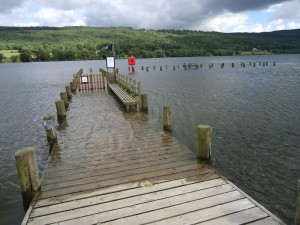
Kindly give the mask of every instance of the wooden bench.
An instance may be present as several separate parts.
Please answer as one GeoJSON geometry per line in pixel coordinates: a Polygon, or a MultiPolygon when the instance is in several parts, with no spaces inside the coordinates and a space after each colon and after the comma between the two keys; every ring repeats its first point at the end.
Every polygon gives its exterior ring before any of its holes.
{"type": "Polygon", "coordinates": [[[110,73],[106,73],[108,83],[108,87],[121,101],[126,107],[127,112],[131,106],[135,106],[140,105],[141,95],[141,89],[140,82],[136,83],[136,80],[124,75],[110,73]]]}

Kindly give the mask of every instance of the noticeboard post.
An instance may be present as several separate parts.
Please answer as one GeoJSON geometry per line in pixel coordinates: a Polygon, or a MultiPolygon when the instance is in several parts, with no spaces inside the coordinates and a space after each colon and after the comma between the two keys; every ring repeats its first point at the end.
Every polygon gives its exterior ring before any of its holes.
{"type": "Polygon", "coordinates": [[[107,69],[111,68],[115,68],[115,61],[114,57],[107,57],[106,59],[106,63],[107,69]]]}

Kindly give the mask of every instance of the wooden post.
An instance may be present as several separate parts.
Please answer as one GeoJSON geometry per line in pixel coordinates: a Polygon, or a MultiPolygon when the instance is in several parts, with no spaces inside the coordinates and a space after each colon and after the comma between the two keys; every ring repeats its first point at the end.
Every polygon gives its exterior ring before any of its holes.
{"type": "Polygon", "coordinates": [[[71,100],[72,98],[72,94],[70,85],[66,86],[66,91],[68,100],[71,100]]]}
{"type": "Polygon", "coordinates": [[[232,68],[234,68],[234,63],[232,61],[232,68]]]}
{"type": "Polygon", "coordinates": [[[67,93],[65,92],[61,92],[60,94],[61,100],[65,101],[64,102],[65,107],[67,110],[69,106],[69,102],[67,97],[67,93]]]}
{"type": "Polygon", "coordinates": [[[256,65],[255,61],[254,63],[253,61],[253,67],[257,66],[256,65]]]}
{"type": "Polygon", "coordinates": [[[170,106],[163,106],[163,129],[166,131],[171,131],[171,113],[170,106]]]}
{"type": "Polygon", "coordinates": [[[155,68],[157,67],[153,66],[153,70],[155,70],[155,68]]]}
{"type": "Polygon", "coordinates": [[[139,107],[141,107],[141,83],[142,82],[138,81],[138,95],[139,103],[139,107]]]}
{"type": "Polygon", "coordinates": [[[211,145],[212,133],[212,129],[210,126],[206,125],[199,125],[197,131],[197,137],[198,141],[197,148],[197,158],[201,160],[210,160],[211,154],[211,145]]]}
{"type": "Polygon", "coordinates": [[[148,72],[149,71],[149,67],[146,67],[146,71],[148,72]]]}
{"type": "Polygon", "coordinates": [[[176,70],[175,64],[173,67],[173,70],[176,70]]]}
{"type": "Polygon", "coordinates": [[[57,111],[57,118],[59,122],[62,122],[66,117],[66,110],[65,105],[63,100],[59,100],[55,102],[57,111]]]}
{"type": "Polygon", "coordinates": [[[38,168],[37,164],[35,150],[31,147],[27,147],[29,148],[20,149],[15,153],[15,157],[17,170],[23,199],[23,206],[25,210],[27,210],[34,196],[40,189],[40,184],[38,168]]]}
{"type": "Polygon", "coordinates": [[[297,189],[297,196],[296,209],[295,220],[294,225],[300,225],[300,180],[298,180],[297,189]]]}
{"type": "Polygon", "coordinates": [[[52,149],[52,148],[57,141],[57,137],[56,133],[55,126],[54,116],[48,115],[43,118],[44,122],[44,126],[46,133],[47,140],[50,145],[50,153],[52,149]]]}
{"type": "Polygon", "coordinates": [[[143,67],[142,65],[141,70],[144,70],[144,66],[143,67]]]}
{"type": "Polygon", "coordinates": [[[274,60],[273,65],[274,67],[276,64],[274,60]]]}
{"type": "Polygon", "coordinates": [[[160,71],[162,71],[162,66],[160,66],[160,71]]]}
{"type": "Polygon", "coordinates": [[[76,93],[76,89],[74,81],[71,81],[70,84],[71,91],[72,93],[76,93]]]}
{"type": "Polygon", "coordinates": [[[142,95],[141,93],[141,111],[146,111],[147,113],[148,109],[148,101],[147,94],[143,93],[142,95]]]}

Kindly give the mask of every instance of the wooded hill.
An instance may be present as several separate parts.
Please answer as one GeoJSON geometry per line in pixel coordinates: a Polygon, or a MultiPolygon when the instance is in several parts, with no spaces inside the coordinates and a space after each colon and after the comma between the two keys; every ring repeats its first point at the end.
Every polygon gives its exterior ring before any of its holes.
{"type": "MultiPolygon", "coordinates": [[[[10,55],[12,61],[46,61],[79,60],[100,59],[112,55],[112,52],[104,49],[104,47],[114,43],[117,58],[125,58],[131,54],[139,58],[168,57],[215,56],[249,54],[255,54],[300,53],[300,29],[259,33],[230,33],[208,32],[185,30],[149,30],[141,29],[137,30],[127,27],[102,28],[90,27],[0,27],[0,52],[4,50],[8,50],[15,54],[10,55]]],[[[2,58],[6,56],[2,54],[2,58]]]]}

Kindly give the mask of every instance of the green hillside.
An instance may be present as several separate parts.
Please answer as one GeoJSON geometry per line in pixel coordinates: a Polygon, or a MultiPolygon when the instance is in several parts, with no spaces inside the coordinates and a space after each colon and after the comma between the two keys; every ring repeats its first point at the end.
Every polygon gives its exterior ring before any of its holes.
{"type": "Polygon", "coordinates": [[[146,30],[144,29],[136,30],[126,27],[106,28],[84,27],[65,27],[61,28],[55,27],[0,27],[0,61],[42,61],[83,60],[105,58],[113,53],[102,48],[114,42],[116,58],[124,58],[131,54],[141,58],[164,57],[179,57],[222,55],[292,53],[300,53],[300,29],[296,30],[280,31],[260,33],[232,33],[206,32],[186,30],[146,30]]]}

